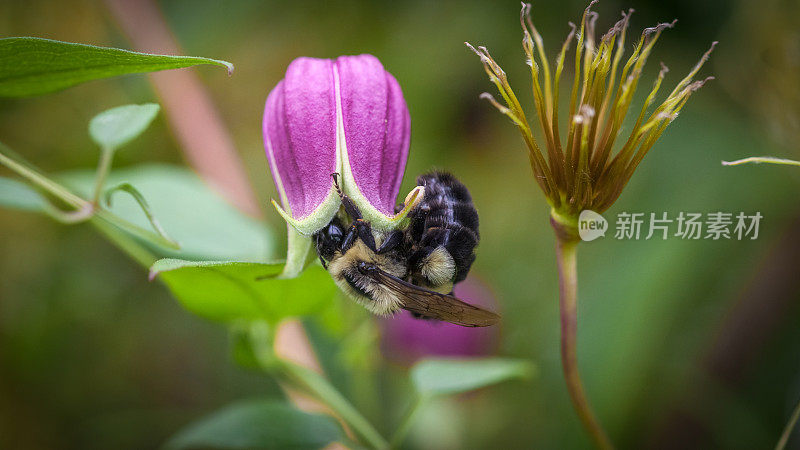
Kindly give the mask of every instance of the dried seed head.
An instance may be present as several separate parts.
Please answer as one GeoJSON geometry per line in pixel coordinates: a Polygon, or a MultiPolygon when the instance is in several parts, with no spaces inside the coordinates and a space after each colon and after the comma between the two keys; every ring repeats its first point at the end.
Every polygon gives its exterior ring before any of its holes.
{"type": "Polygon", "coordinates": [[[656,142],[668,124],[676,118],[691,94],[713,77],[694,81],[696,74],[707,60],[716,43],[703,55],[687,76],[682,79],[664,101],[648,114],[668,70],[663,63],[633,127],[622,140],[622,122],[628,114],[645,64],[661,32],[675,26],[677,20],[644,29],[626,63],[620,64],[625,52],[625,39],[633,9],[622,12],[622,17],[596,42],[594,36],[598,14],[590,10],[598,0],[592,0],[585,10],[579,24],[569,23],[571,29],[555,60],[555,76],[551,79],[549,62],[546,57],[543,41],[531,19],[531,4],[522,3],[520,18],[526,62],[531,68],[535,109],[544,137],[544,152],[535,138],[530,124],[504,72],[484,47],[467,46],[477,54],[501,95],[504,105],[489,94],[480,95],[516,123],[528,148],[535,179],[542,188],[557,218],[576,217],[584,208],[602,212],[613,204],[643,157],[656,142]],[[560,80],[567,51],[573,38],[577,39],[572,86],[566,136],[560,133],[558,121],[560,80]]]}

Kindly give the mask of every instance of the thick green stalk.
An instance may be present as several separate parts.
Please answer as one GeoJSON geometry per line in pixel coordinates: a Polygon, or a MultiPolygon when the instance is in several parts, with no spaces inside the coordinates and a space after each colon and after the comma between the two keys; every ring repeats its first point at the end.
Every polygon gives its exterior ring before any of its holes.
{"type": "Polygon", "coordinates": [[[554,220],[554,225],[557,229],[557,238],[556,249],[559,278],[561,330],[561,351],[562,365],[566,383],[574,407],[584,427],[597,447],[604,450],[613,448],[610,440],[592,411],[585,394],[578,370],[576,351],[577,329],[577,248],[578,240],[559,230],[554,220]]]}
{"type": "Polygon", "coordinates": [[[312,395],[326,405],[346,423],[350,426],[353,431],[371,448],[378,449],[387,449],[391,446],[378,432],[367,419],[363,417],[343,395],[322,376],[310,369],[280,358],[276,358],[276,367],[283,377],[312,395]]]}
{"type": "Polygon", "coordinates": [[[249,339],[260,368],[285,383],[310,395],[321,404],[326,406],[353,431],[362,442],[370,448],[383,450],[389,448],[389,444],[363,415],[322,375],[313,370],[278,356],[275,352],[274,344],[276,328],[263,322],[252,322],[249,327],[249,339]]]}
{"type": "Polygon", "coordinates": [[[391,444],[392,448],[399,448],[413,425],[418,414],[423,408],[423,407],[427,402],[428,398],[418,393],[413,401],[391,439],[391,444]]]}
{"type": "Polygon", "coordinates": [[[279,381],[310,395],[321,404],[326,406],[342,421],[348,426],[363,443],[370,448],[383,450],[390,448],[389,444],[365,417],[322,375],[313,370],[288,360],[277,355],[274,348],[275,328],[263,322],[252,322],[249,326],[249,339],[260,368],[279,379],[279,381]]]}

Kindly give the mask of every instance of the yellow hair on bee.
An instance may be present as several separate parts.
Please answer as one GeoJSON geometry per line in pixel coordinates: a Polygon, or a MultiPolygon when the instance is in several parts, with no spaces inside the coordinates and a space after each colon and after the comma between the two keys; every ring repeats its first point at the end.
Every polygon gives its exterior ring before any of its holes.
{"type": "Polygon", "coordinates": [[[368,248],[361,240],[357,240],[352,247],[343,254],[337,252],[329,265],[328,269],[338,287],[352,298],[374,313],[380,315],[388,315],[392,314],[401,308],[402,303],[395,293],[386,287],[361,273],[358,268],[358,262],[367,262],[375,265],[384,271],[399,278],[406,276],[406,267],[396,260],[385,255],[377,254],[368,248]]]}
{"type": "Polygon", "coordinates": [[[449,252],[443,246],[439,246],[428,255],[422,261],[420,273],[430,282],[430,287],[438,292],[449,293],[452,289],[456,268],[455,262],[449,252]]]}

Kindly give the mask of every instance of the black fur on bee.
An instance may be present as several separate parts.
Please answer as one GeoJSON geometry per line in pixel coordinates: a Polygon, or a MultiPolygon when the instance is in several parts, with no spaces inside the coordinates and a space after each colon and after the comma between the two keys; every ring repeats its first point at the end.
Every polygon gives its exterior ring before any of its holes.
{"type": "MultiPolygon", "coordinates": [[[[465,278],[475,258],[474,250],[479,241],[478,216],[467,188],[452,175],[442,172],[432,172],[417,177],[417,185],[425,187],[423,198],[407,215],[407,227],[386,232],[376,232],[366,220],[352,200],[339,189],[337,174],[332,174],[342,202],[342,212],[313,236],[315,248],[322,264],[329,272],[341,290],[378,315],[390,315],[403,307],[417,317],[446,321],[464,326],[490,326],[500,319],[496,314],[468,304],[452,296],[453,285],[465,278]]],[[[401,210],[404,205],[398,205],[397,210],[401,210]]]]}
{"type": "Polygon", "coordinates": [[[465,186],[451,174],[437,171],[419,176],[416,181],[418,186],[425,186],[424,197],[420,204],[409,213],[410,222],[406,234],[406,243],[409,248],[408,263],[415,281],[431,285],[431,281],[422,274],[430,272],[425,266],[430,260],[431,255],[440,248],[444,248],[452,258],[455,268],[452,283],[463,281],[475,259],[474,251],[479,241],[479,223],[478,214],[469,192],[465,186]]]}

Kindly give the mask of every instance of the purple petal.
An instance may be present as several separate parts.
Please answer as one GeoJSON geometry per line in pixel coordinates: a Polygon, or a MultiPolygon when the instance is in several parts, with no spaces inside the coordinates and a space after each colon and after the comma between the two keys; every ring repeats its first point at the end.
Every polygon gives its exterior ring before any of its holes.
{"type": "Polygon", "coordinates": [[[341,56],[335,61],[338,73],[345,140],[349,160],[355,183],[366,199],[379,211],[387,215],[393,214],[397,195],[408,154],[410,138],[410,117],[400,87],[392,75],[385,71],[378,59],[371,55],[341,56]]]}
{"type": "Polygon", "coordinates": [[[265,147],[277,188],[282,194],[281,200],[286,208],[287,201],[293,218],[298,219],[305,218],[323,202],[331,190],[331,173],[336,170],[336,113],[333,62],[326,59],[298,58],[289,65],[285,78],[273,90],[268,97],[264,114],[263,127],[265,147]]]}
{"type": "MultiPolygon", "coordinates": [[[[385,356],[394,361],[409,365],[424,357],[466,357],[485,356],[491,354],[497,346],[499,329],[495,326],[483,328],[468,328],[443,322],[415,319],[407,311],[402,311],[391,317],[382,321],[383,334],[381,347],[385,356]]],[[[456,296],[472,304],[496,310],[496,303],[489,289],[474,276],[470,276],[463,282],[458,284],[455,289],[456,296]]]]}

